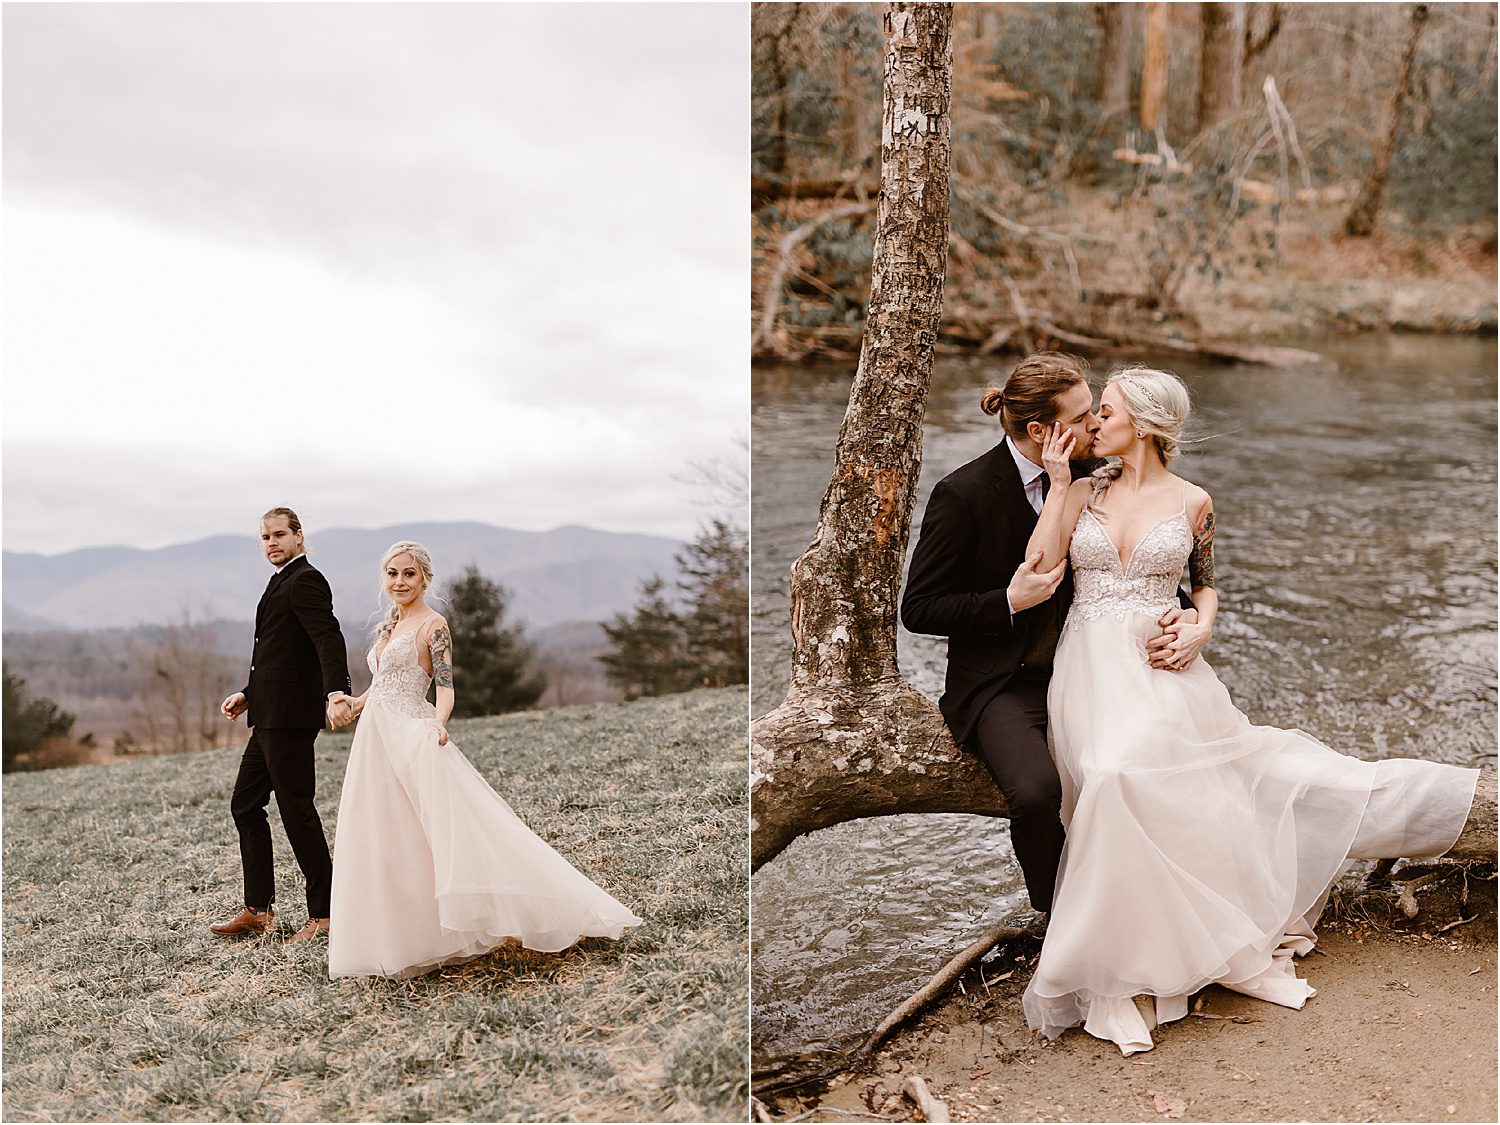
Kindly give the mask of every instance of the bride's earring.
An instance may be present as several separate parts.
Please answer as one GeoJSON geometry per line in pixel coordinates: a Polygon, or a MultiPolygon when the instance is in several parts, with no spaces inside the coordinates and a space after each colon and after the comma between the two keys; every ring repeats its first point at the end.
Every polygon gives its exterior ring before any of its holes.
{"type": "Polygon", "coordinates": [[[1137,437],[1143,439],[1145,435],[1143,432],[1138,430],[1137,433],[1137,437]]]}

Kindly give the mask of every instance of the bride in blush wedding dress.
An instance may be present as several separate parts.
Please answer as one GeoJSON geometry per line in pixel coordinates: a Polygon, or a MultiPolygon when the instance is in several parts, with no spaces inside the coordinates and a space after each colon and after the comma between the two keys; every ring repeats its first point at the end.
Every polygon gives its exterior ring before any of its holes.
{"type": "Polygon", "coordinates": [[[475,957],[513,940],[538,951],[559,952],[587,935],[615,939],[642,920],[582,874],[533,833],[448,739],[445,723],[454,703],[447,623],[423,600],[433,574],[430,556],[418,543],[399,542],[382,559],[385,589],[394,604],[366,658],[375,677],[368,691],[350,701],[361,720],[352,745],[339,807],[334,854],[329,960],[329,977],[368,975],[406,977],[475,957]],[[436,681],[439,708],[426,701],[428,686],[436,681]]]}
{"type": "Polygon", "coordinates": [[[1210,629],[1219,604],[1213,586],[1213,515],[1210,495],[1168,472],[1191,406],[1187,389],[1169,373],[1136,367],[1113,372],[1101,398],[1095,454],[1122,459],[1071,485],[1067,459],[1070,436],[1048,438],[1043,461],[1054,480],[1027,552],[1044,551],[1038,570],[1055,565],[1067,552],[1074,572],[1075,596],[1056,652],[1048,700],[1052,750],[1062,783],[1062,815],[1067,834],[1052,911],[1039,962],[1022,999],[1028,1024],[1050,1038],[1075,1025],[1131,1054],[1152,1048],[1151,1029],[1186,1015],[1191,994],[1211,983],[1296,1009],[1315,991],[1295,974],[1292,957],[1312,950],[1315,921],[1348,858],[1435,857],[1450,849],[1464,829],[1479,771],[1414,759],[1368,762],[1338,753],[1302,732],[1251,725],[1204,660],[1152,658],[1146,648],[1187,564],[1201,629],[1210,629]]]}

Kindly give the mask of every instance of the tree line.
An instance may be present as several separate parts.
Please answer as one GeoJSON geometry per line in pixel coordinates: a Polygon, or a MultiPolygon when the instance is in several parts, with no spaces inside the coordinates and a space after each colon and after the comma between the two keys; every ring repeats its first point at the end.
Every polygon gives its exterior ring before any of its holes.
{"type": "MultiPolygon", "coordinates": [[[[670,585],[658,575],[644,584],[634,610],[602,625],[602,636],[541,655],[521,624],[510,622],[511,591],[470,565],[441,592],[437,601],[455,638],[453,665],[457,683],[455,718],[495,715],[537,707],[548,695],[554,705],[622,697],[627,699],[748,682],[748,608],[747,545],[743,532],[726,520],[713,519],[677,557],[679,572],[670,585]]],[[[67,684],[60,667],[82,661],[129,725],[114,738],[115,753],[177,753],[223,745],[227,734],[218,704],[245,673],[235,645],[240,626],[185,617],[178,622],[112,638],[106,652],[91,651],[77,636],[49,637],[48,683],[67,684]]],[[[75,717],[46,695],[32,691],[6,665],[4,683],[4,771],[76,764],[92,755],[93,738],[72,739],[75,717]]],[[[362,637],[350,639],[351,671],[356,691],[369,684],[362,637]]]]}
{"type": "MultiPolygon", "coordinates": [[[[1212,305],[1225,278],[1263,277],[1285,265],[1289,235],[1311,236],[1320,255],[1385,228],[1416,244],[1493,257],[1496,183],[1496,11],[1494,5],[1213,3],[1081,4],[961,4],[954,20],[950,260],[942,338],[948,344],[984,351],[1027,351],[1052,343],[1084,349],[1148,334],[1191,336],[1194,308],[1212,305]]],[[[881,9],[877,4],[754,4],[752,18],[752,203],[754,210],[754,351],[761,358],[853,357],[863,330],[880,156],[881,9]]]]}

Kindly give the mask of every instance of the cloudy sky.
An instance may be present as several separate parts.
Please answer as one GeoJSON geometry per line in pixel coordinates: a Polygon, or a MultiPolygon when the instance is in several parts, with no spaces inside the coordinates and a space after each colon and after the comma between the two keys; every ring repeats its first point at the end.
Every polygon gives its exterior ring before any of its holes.
{"type": "Polygon", "coordinates": [[[417,4],[5,5],[3,16],[3,545],[47,553],[106,543],[152,547],[219,533],[250,533],[260,512],[279,503],[297,507],[307,528],[471,519],[530,530],[570,523],[688,537],[704,512],[678,477],[689,462],[742,457],[748,410],[747,7],[728,5],[515,5],[417,4]]]}

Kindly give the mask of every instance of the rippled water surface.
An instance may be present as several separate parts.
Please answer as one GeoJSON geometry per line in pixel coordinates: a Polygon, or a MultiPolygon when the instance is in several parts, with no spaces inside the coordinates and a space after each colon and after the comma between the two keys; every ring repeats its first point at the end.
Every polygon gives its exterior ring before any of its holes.
{"type": "MultiPolygon", "coordinates": [[[[1316,372],[1210,365],[1173,365],[1193,388],[1199,432],[1212,435],[1176,465],[1214,495],[1220,614],[1208,658],[1251,721],[1301,729],[1359,757],[1420,756],[1467,765],[1492,763],[1496,741],[1496,349],[1494,340],[1391,337],[1307,343],[1337,364],[1316,372]]],[[[753,897],[755,1065],[761,1071],[868,1029],[983,925],[1025,904],[1004,823],[958,815],[896,817],[842,825],[802,839],[755,875],[753,897]]],[[[757,715],[776,705],[786,692],[789,660],[787,569],[812,534],[853,369],[767,367],[754,372],[753,702],[757,715]]],[[[978,410],[979,391],[1010,366],[963,359],[939,362],[929,400],[915,532],[935,481],[999,440],[995,423],[978,410]]],[[[905,676],[934,699],[942,690],[945,641],[902,633],[899,648],[905,676]]]]}

